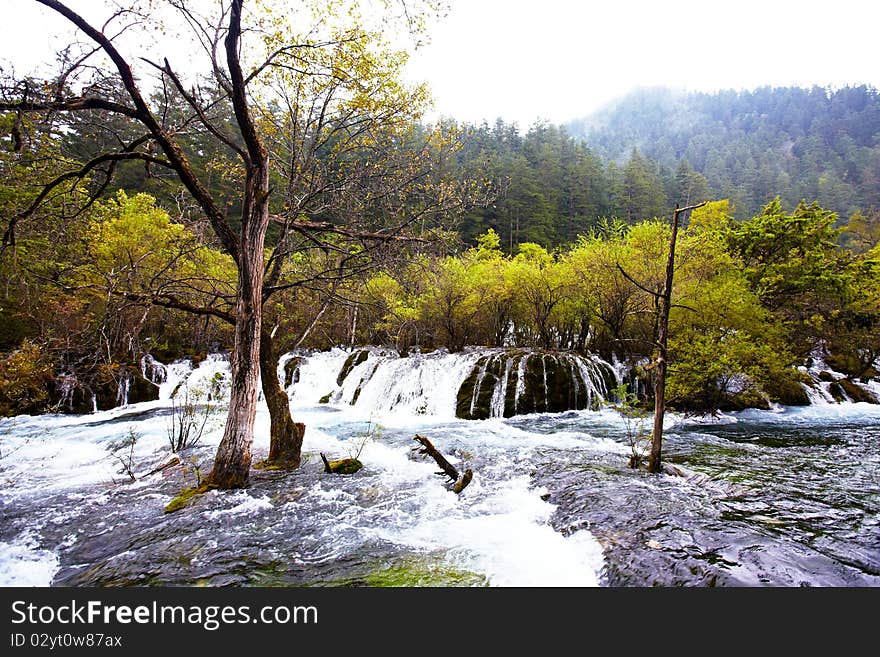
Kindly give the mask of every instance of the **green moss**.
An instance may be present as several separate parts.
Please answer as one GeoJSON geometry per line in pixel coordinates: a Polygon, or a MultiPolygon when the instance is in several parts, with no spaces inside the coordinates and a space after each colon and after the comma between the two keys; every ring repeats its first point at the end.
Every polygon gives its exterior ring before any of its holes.
{"type": "Polygon", "coordinates": [[[483,575],[456,568],[442,562],[414,558],[374,572],[363,578],[363,584],[372,587],[462,587],[485,586],[489,584],[487,578],[483,575]]]}
{"type": "Polygon", "coordinates": [[[363,468],[363,464],[358,459],[350,458],[330,461],[322,454],[322,458],[324,462],[326,473],[341,474],[353,474],[363,468]]]}
{"type": "Polygon", "coordinates": [[[880,403],[874,395],[868,390],[847,379],[843,379],[837,382],[849,399],[853,402],[864,402],[874,404],[880,403]]]}
{"type": "Polygon", "coordinates": [[[369,350],[364,349],[353,352],[346,360],[336,379],[337,385],[341,385],[346,378],[355,367],[366,361],[369,355],[369,350]]]}
{"type": "Polygon", "coordinates": [[[323,404],[328,404],[333,393],[331,392],[330,392],[320,398],[318,403],[323,404]]]}
{"type": "Polygon", "coordinates": [[[197,487],[190,487],[186,488],[173,498],[165,508],[163,513],[172,513],[185,507],[195,498],[215,488],[209,484],[203,484],[197,487]]]}
{"type": "Polygon", "coordinates": [[[493,354],[479,359],[468,376],[460,387],[457,397],[456,416],[465,419],[485,419],[490,417],[492,400],[496,384],[504,374],[506,359],[505,355],[493,354]],[[473,409],[470,407],[473,400],[473,409]]]}

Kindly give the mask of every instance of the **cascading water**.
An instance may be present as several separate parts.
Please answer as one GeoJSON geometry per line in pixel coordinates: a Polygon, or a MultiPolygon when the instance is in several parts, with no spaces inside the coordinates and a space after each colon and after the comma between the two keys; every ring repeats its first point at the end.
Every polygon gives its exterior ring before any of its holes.
{"type": "Polygon", "coordinates": [[[140,361],[140,365],[142,376],[148,381],[157,385],[160,385],[166,381],[168,374],[167,367],[155,360],[151,354],[145,354],[140,361]]]}
{"type": "MultiPolygon", "coordinates": [[[[620,378],[621,369],[587,356],[500,349],[401,355],[381,348],[352,353],[337,349],[326,352],[287,354],[279,361],[278,376],[286,385],[294,418],[306,424],[303,466],[292,473],[254,470],[247,491],[208,493],[177,514],[161,513],[168,501],[209,467],[222,430],[210,425],[200,445],[179,455],[185,466],[149,473],[170,459],[168,429],[172,407],[185,397],[223,399],[229,361],[223,356],[167,364],[157,400],[82,416],[54,415],[0,419],[0,584],[55,585],[207,584],[388,585],[801,584],[880,584],[880,502],[875,493],[880,463],[880,407],[849,403],[726,415],[702,425],[668,414],[665,456],[690,475],[650,477],[627,468],[626,421],[600,404],[620,378]],[[455,465],[474,469],[474,481],[459,497],[445,488],[433,462],[412,455],[414,433],[426,434],[455,465]],[[336,459],[358,454],[365,467],[353,476],[324,475],[318,452],[336,459]],[[134,482],[120,468],[119,440],[131,434],[137,438],[132,455],[134,482]],[[463,419],[462,409],[486,419],[463,419]]],[[[262,404],[257,414],[254,461],[268,454],[268,413],[262,404]]]]}

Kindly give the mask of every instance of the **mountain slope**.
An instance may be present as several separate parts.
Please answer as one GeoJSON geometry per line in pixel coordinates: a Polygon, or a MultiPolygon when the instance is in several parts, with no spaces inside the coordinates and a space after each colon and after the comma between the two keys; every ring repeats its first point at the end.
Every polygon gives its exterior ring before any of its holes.
{"type": "Polygon", "coordinates": [[[595,114],[567,125],[569,131],[602,157],[623,163],[635,149],[671,170],[684,161],[707,178],[714,197],[731,197],[741,216],[750,216],[777,193],[788,206],[802,199],[815,200],[844,217],[859,209],[880,207],[880,92],[865,85],[831,91],[823,88],[762,88],[752,91],[726,91],[714,94],[681,92],[661,88],[636,91],[595,114]]]}

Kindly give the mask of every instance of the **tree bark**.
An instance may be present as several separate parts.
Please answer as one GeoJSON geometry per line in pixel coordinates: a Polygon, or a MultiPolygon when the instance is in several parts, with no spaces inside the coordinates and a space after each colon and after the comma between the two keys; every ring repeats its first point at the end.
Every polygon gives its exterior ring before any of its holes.
{"type": "Polygon", "coordinates": [[[263,330],[261,335],[260,354],[260,367],[262,387],[270,416],[270,449],[267,463],[295,469],[301,465],[301,452],[305,426],[301,423],[295,423],[290,412],[288,395],[281,385],[276,372],[278,361],[274,345],[274,341],[268,331],[263,330]]]}
{"type": "Polygon", "coordinates": [[[239,56],[243,0],[233,0],[229,8],[229,26],[224,45],[229,75],[232,106],[245,147],[241,154],[244,161],[246,174],[242,201],[240,241],[234,346],[231,362],[231,385],[229,410],[226,427],[216,455],[213,468],[208,478],[210,485],[224,489],[246,487],[249,477],[259,381],[262,320],[265,239],[269,221],[269,159],[267,150],[260,139],[254,119],[249,108],[245,80],[239,56]]]}
{"type": "Polygon", "coordinates": [[[468,469],[462,474],[436,449],[429,439],[416,433],[414,440],[422,446],[418,453],[430,455],[441,469],[441,471],[435,474],[446,476],[451,480],[452,486],[451,490],[457,494],[461,493],[464,488],[471,482],[473,475],[472,470],[468,469]]]}
{"type": "Polygon", "coordinates": [[[249,167],[246,183],[245,201],[242,213],[241,250],[238,269],[239,277],[236,305],[236,319],[233,351],[231,361],[231,381],[229,411],[225,430],[216,455],[213,468],[208,479],[213,486],[224,489],[245,487],[248,482],[258,393],[262,326],[262,287],[264,271],[263,248],[269,219],[268,206],[269,193],[268,157],[264,155],[262,161],[256,166],[249,167]]]}

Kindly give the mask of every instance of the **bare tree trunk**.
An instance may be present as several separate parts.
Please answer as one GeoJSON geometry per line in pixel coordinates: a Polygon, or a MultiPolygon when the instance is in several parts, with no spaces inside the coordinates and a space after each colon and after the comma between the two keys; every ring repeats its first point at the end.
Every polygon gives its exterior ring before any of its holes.
{"type": "Polygon", "coordinates": [[[216,455],[213,468],[208,478],[211,485],[220,488],[239,488],[247,486],[252,455],[251,450],[253,439],[259,381],[262,319],[262,288],[264,269],[263,248],[269,218],[268,207],[269,189],[268,159],[265,155],[258,166],[249,169],[242,217],[241,240],[241,251],[238,265],[239,279],[237,295],[234,344],[231,362],[231,380],[229,410],[225,431],[216,455]]]}
{"type": "Polygon", "coordinates": [[[656,341],[657,353],[657,358],[655,362],[654,385],[655,406],[651,450],[647,468],[648,472],[655,473],[659,472],[661,467],[661,455],[665,409],[665,385],[666,381],[668,349],[667,350],[669,317],[674,271],[675,249],[680,215],[704,204],[679,209],[676,205],[673,213],[672,230],[663,292],[655,297],[657,305],[656,341]]]}
{"type": "Polygon", "coordinates": [[[305,426],[301,423],[295,423],[290,412],[288,395],[281,386],[276,372],[278,360],[274,346],[274,341],[268,332],[263,331],[261,338],[260,355],[260,366],[262,387],[270,415],[270,449],[268,459],[269,463],[294,469],[300,466],[303,437],[305,426]]]}
{"type": "Polygon", "coordinates": [[[358,313],[358,306],[354,305],[352,313],[352,318],[350,336],[350,345],[353,349],[355,347],[358,313]]]}
{"type": "Polygon", "coordinates": [[[243,0],[233,0],[230,5],[229,26],[224,45],[230,81],[231,100],[237,123],[246,148],[241,152],[246,171],[241,216],[240,244],[234,349],[232,356],[230,401],[226,427],[208,480],[210,485],[220,488],[241,488],[248,484],[259,381],[264,269],[264,248],[269,219],[269,160],[268,153],[260,138],[248,104],[245,79],[239,56],[243,0]]]}
{"type": "Polygon", "coordinates": [[[229,407],[225,431],[216,455],[213,468],[208,478],[211,484],[219,488],[238,488],[247,486],[251,461],[251,450],[257,401],[261,323],[262,247],[255,251],[243,242],[239,271],[239,288],[237,297],[234,345],[231,361],[231,381],[229,407]]]}

